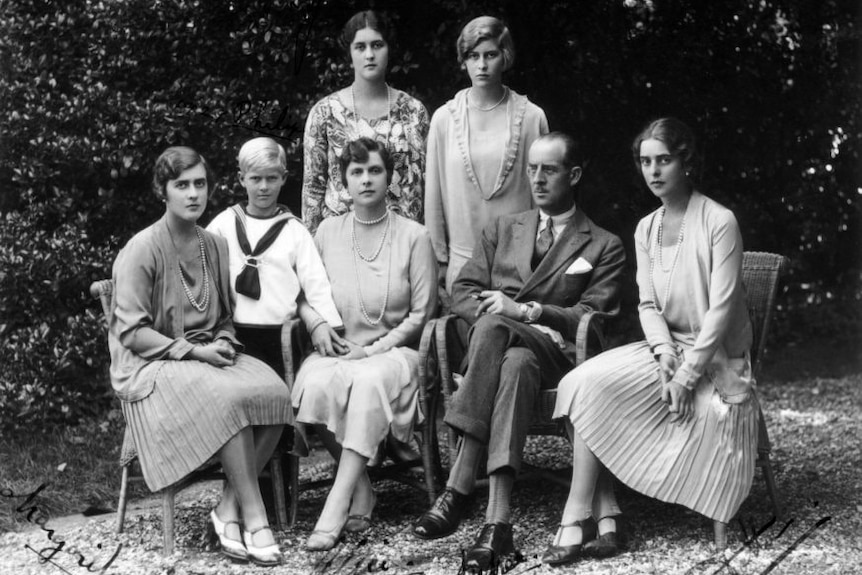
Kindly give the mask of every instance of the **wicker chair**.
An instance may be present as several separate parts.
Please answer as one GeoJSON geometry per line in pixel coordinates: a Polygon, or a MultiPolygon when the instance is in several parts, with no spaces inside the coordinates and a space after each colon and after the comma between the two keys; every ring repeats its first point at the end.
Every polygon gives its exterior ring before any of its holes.
{"type": "MultiPolygon", "coordinates": [[[[781,255],[763,252],[745,252],[743,258],[743,281],[746,292],[746,299],[754,334],[752,349],[752,372],[760,385],[759,373],[771,320],[780,276],[787,265],[787,259],[781,255]]],[[[759,422],[757,467],[761,467],[775,517],[781,517],[782,511],[770,459],[771,445],[761,409],[759,422]]],[[[714,525],[715,542],[718,549],[724,549],[727,545],[727,524],[715,520],[714,525]]]]}
{"type": "MultiPolygon", "coordinates": [[[[163,554],[168,555],[172,554],[174,549],[174,531],[175,497],[178,492],[195,482],[225,478],[217,459],[211,458],[208,462],[180,481],[161,490],[162,500],[163,535],[163,554]]],[[[121,483],[117,514],[116,533],[122,533],[128,501],[128,486],[130,481],[143,481],[143,477],[138,471],[136,463],[137,452],[127,425],[124,432],[120,461],[122,472],[121,483]]],[[[268,473],[271,479],[276,515],[276,528],[283,528],[287,523],[287,512],[284,479],[281,462],[282,453],[276,453],[270,461],[268,473]]],[[[91,283],[90,294],[100,300],[106,324],[110,323],[111,300],[113,289],[113,282],[109,278],[91,283]]]]}
{"type": "MultiPolygon", "coordinates": [[[[456,333],[455,321],[458,316],[451,314],[429,322],[435,332],[435,356],[445,410],[450,408],[453,394],[457,387],[456,376],[465,352],[456,333]]],[[[561,421],[552,419],[556,398],[556,389],[546,389],[539,392],[534,405],[533,416],[528,435],[545,435],[566,437],[565,428],[561,421]]],[[[589,312],[583,315],[579,323],[576,338],[576,365],[580,365],[589,357],[605,350],[606,342],[599,325],[599,318],[604,314],[589,312]]],[[[518,479],[541,477],[568,486],[571,473],[567,470],[551,470],[537,467],[522,461],[522,471],[518,479]]],[[[450,461],[454,461],[458,450],[458,440],[455,434],[445,425],[450,461]]]]}
{"type": "MultiPolygon", "coordinates": [[[[386,450],[387,457],[380,464],[369,468],[369,474],[373,482],[384,479],[393,480],[425,492],[430,504],[435,500],[437,486],[442,480],[442,469],[440,461],[436,425],[439,391],[436,378],[428,375],[434,373],[433,368],[429,371],[429,358],[433,355],[429,351],[433,344],[433,324],[429,322],[424,328],[420,341],[420,350],[419,383],[418,388],[420,408],[424,418],[414,424],[414,438],[420,448],[423,473],[421,480],[413,471],[418,463],[414,460],[400,460],[391,450],[386,450]]],[[[310,340],[303,322],[298,319],[285,321],[282,328],[282,348],[288,383],[292,390],[296,372],[302,360],[310,351],[310,340]]],[[[299,495],[304,491],[332,485],[334,477],[299,483],[299,457],[291,454],[286,472],[289,483],[289,526],[295,525],[299,495]]]]}
{"type": "MultiPolygon", "coordinates": [[[[781,255],[759,252],[745,252],[743,262],[743,282],[746,289],[747,303],[753,326],[752,365],[754,376],[758,374],[764,352],[780,275],[788,261],[781,255]]],[[[460,366],[464,351],[459,348],[454,332],[454,316],[450,315],[433,321],[436,338],[436,355],[441,383],[441,390],[445,407],[449,407],[456,384],[453,370],[460,366]]],[[[556,397],[556,390],[543,390],[537,400],[534,409],[534,418],[529,435],[565,435],[560,423],[551,419],[556,397]]],[[[771,446],[762,412],[759,425],[757,466],[762,469],[768,492],[775,516],[780,517],[782,513],[770,459],[771,446]]],[[[604,339],[593,318],[588,313],[582,320],[578,329],[577,365],[581,364],[587,357],[605,349],[604,339]],[[588,344],[594,341],[596,345],[589,348],[592,353],[588,354],[588,344]]],[[[727,546],[727,524],[715,520],[714,531],[716,545],[720,550],[727,546]]],[[[569,486],[568,476],[546,470],[536,470],[530,466],[525,466],[531,471],[537,473],[542,477],[569,486]]],[[[448,430],[448,443],[451,462],[457,454],[457,440],[452,432],[448,430]]]]}

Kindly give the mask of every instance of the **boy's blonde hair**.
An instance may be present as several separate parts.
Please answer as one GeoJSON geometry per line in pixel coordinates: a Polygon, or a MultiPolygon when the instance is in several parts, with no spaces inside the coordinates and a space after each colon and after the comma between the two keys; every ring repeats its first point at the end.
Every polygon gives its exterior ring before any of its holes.
{"type": "Polygon", "coordinates": [[[244,143],[240,150],[237,158],[239,166],[240,172],[243,173],[254,170],[259,170],[276,168],[281,169],[284,174],[287,170],[286,153],[283,147],[271,138],[265,137],[259,137],[250,140],[244,143]]]}

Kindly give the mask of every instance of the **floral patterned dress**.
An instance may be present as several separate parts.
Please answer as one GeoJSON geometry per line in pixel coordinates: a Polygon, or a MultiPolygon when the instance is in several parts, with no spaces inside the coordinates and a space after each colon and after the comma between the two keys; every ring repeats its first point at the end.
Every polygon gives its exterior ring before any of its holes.
{"type": "Polygon", "coordinates": [[[304,135],[304,170],[302,194],[302,217],[309,230],[314,233],[324,218],[345,213],[351,209],[352,199],[343,184],[338,158],[347,142],[362,136],[369,137],[386,144],[394,163],[393,177],[387,193],[387,204],[391,210],[420,223],[424,221],[423,214],[426,141],[429,127],[428,113],[420,101],[401,91],[391,88],[390,113],[375,119],[357,118],[352,107],[344,102],[338,92],[325,97],[312,108],[307,119],[304,135]]]}

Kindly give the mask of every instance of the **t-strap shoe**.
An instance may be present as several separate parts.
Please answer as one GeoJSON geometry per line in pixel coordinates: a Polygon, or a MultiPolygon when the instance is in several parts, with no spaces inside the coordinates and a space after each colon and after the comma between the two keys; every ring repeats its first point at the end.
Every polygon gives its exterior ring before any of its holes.
{"type": "Polygon", "coordinates": [[[347,521],[344,526],[344,531],[351,532],[359,532],[364,531],[370,528],[372,523],[372,514],[377,502],[376,494],[372,491],[372,499],[371,506],[368,512],[364,514],[348,514],[347,521]]]}
{"type": "Polygon", "coordinates": [[[563,565],[575,562],[583,556],[583,546],[588,542],[596,538],[597,530],[597,525],[595,520],[591,517],[586,519],[577,521],[567,524],[561,524],[554,539],[554,543],[547,548],[542,558],[542,562],[553,566],[563,565]],[[559,545],[565,530],[575,527],[580,528],[582,534],[581,543],[570,545],[559,545]]]}
{"type": "Polygon", "coordinates": [[[626,547],[627,539],[621,515],[601,518],[599,521],[607,519],[613,519],[615,524],[614,530],[598,535],[596,539],[590,541],[584,545],[583,552],[585,556],[600,558],[606,558],[611,557],[617,554],[626,547]]]}
{"type": "Polygon", "coordinates": [[[237,525],[238,531],[242,532],[239,522],[232,520],[223,522],[218,517],[214,509],[210,515],[210,520],[214,531],[219,540],[221,548],[222,554],[235,561],[243,562],[248,560],[248,553],[242,541],[230,538],[225,533],[227,525],[237,525]]]}
{"type": "Polygon", "coordinates": [[[265,530],[273,531],[269,526],[264,525],[249,531],[243,531],[243,538],[247,550],[248,558],[257,565],[266,566],[272,566],[281,564],[283,556],[277,543],[259,547],[254,546],[254,535],[259,532],[265,530]]]}

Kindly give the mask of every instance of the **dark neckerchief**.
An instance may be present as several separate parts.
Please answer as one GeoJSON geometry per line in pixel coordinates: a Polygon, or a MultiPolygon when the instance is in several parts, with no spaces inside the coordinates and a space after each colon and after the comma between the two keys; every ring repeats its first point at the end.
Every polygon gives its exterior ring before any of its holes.
{"type": "Polygon", "coordinates": [[[235,286],[237,293],[241,294],[256,300],[260,299],[261,292],[258,268],[258,257],[273,244],[286,224],[295,217],[286,206],[278,204],[276,213],[272,218],[274,223],[261,238],[253,250],[248,240],[246,230],[246,201],[241,204],[232,206],[235,217],[237,239],[245,259],[243,267],[236,279],[235,286]]]}

